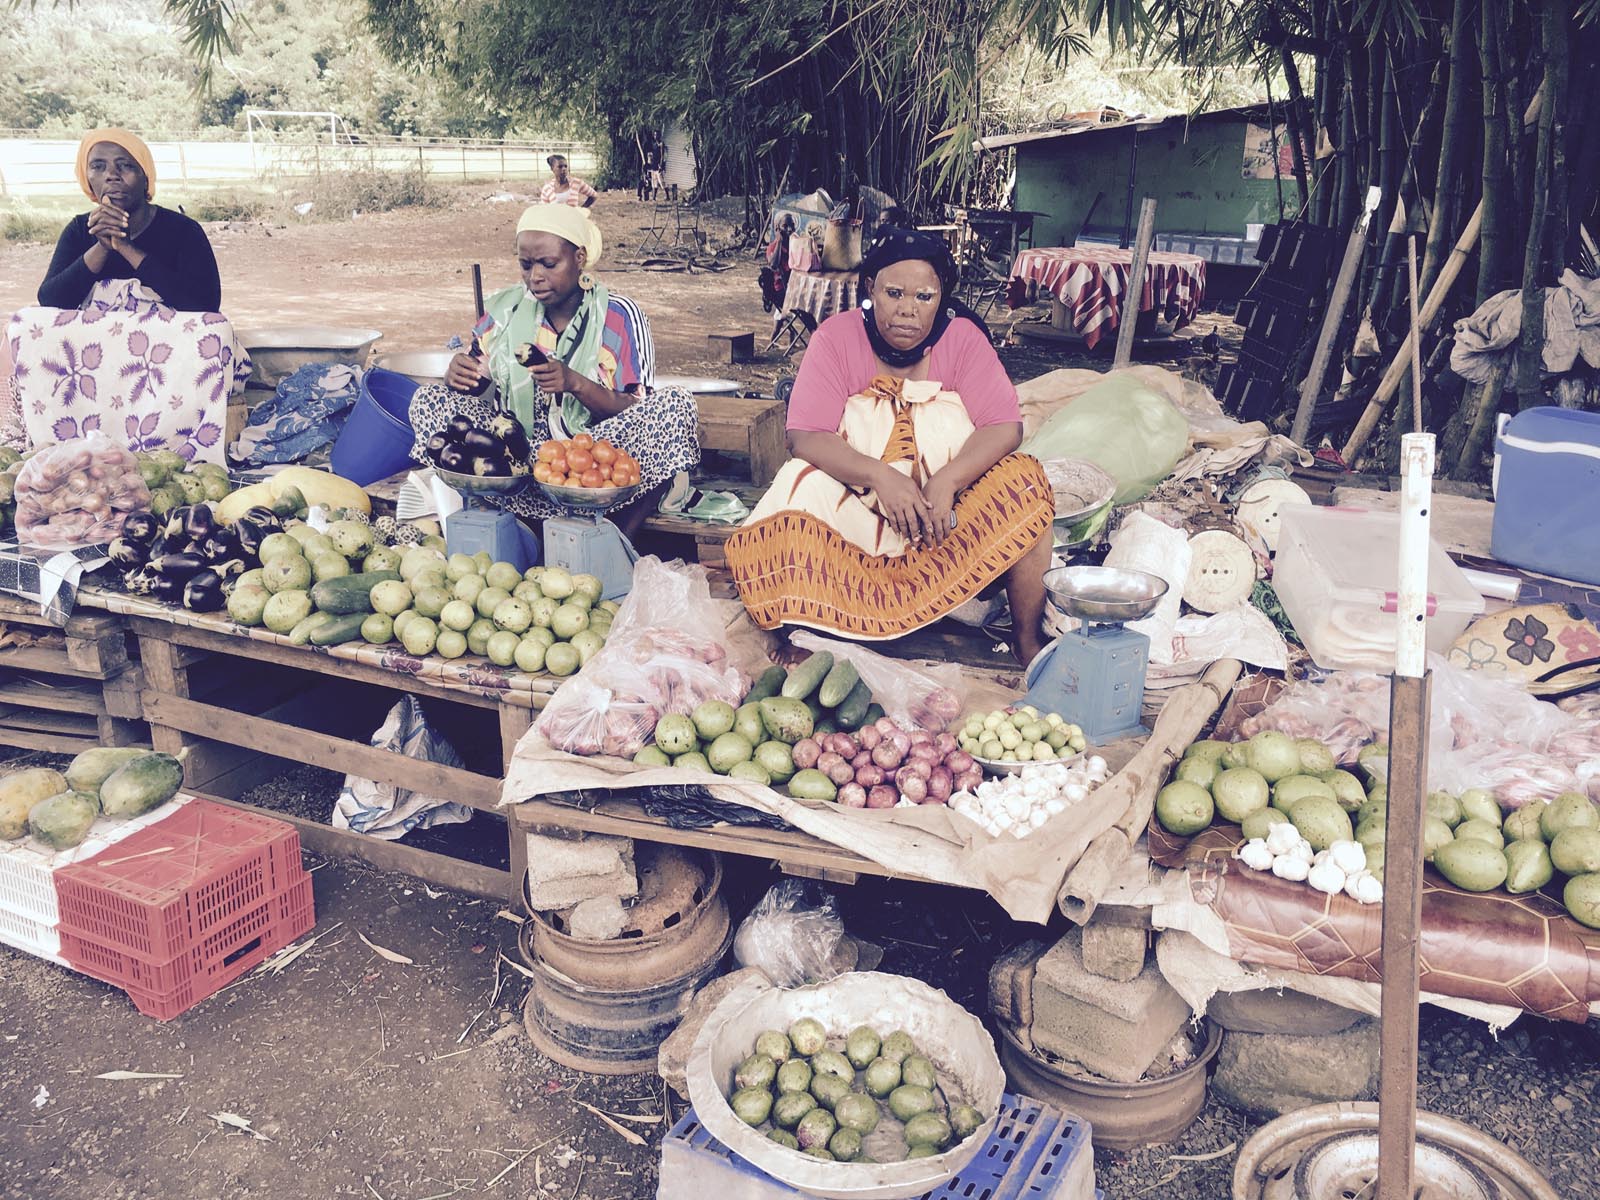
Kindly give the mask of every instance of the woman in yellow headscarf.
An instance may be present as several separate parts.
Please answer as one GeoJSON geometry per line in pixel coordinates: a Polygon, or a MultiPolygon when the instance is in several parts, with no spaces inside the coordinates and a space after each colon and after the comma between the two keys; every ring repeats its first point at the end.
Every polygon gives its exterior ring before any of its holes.
{"type": "MultiPolygon", "coordinates": [[[[585,209],[542,203],[525,210],[517,225],[515,247],[522,283],[493,294],[485,305],[495,324],[486,341],[483,358],[458,352],[447,369],[445,384],[420,387],[411,402],[410,417],[416,436],[412,457],[424,463],[427,440],[459,413],[482,425],[500,408],[515,414],[535,446],[547,439],[606,440],[638,460],[643,494],[612,518],[630,536],[655,507],[676,473],[699,462],[698,415],[693,396],[683,388],[653,388],[654,355],[649,322],[635,303],[609,291],[592,273],[602,254],[603,238],[585,209]],[[525,367],[513,357],[517,347],[532,343],[546,361],[525,367]]],[[[540,492],[531,488],[503,505],[522,517],[538,520],[563,512],[540,492]]]]}
{"type": "Polygon", "coordinates": [[[156,180],[153,158],[147,146],[138,136],[119,128],[90,130],[80,141],[76,165],[77,180],[95,208],[74,218],[63,231],[37,297],[42,306],[63,309],[80,308],[101,280],[136,279],[170,307],[179,311],[214,312],[220,308],[220,280],[215,257],[202,227],[187,216],[153,204],[156,180]]]}

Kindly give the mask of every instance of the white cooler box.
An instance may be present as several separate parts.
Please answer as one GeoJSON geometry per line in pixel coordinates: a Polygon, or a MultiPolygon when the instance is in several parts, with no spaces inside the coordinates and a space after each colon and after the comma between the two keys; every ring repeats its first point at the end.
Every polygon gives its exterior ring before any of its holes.
{"type": "MultiPolygon", "coordinates": [[[[1323,668],[1393,672],[1396,647],[1399,514],[1307,506],[1284,507],[1272,581],[1281,604],[1316,663],[1323,668]]],[[[1455,563],[1430,539],[1428,573],[1429,599],[1426,643],[1430,651],[1442,654],[1485,608],[1484,598],[1455,563]]]]}
{"type": "Polygon", "coordinates": [[[1510,565],[1589,584],[1600,583],[1600,524],[1593,520],[1595,504],[1600,498],[1600,413],[1539,406],[1501,420],[1495,448],[1494,471],[1495,506],[1491,548],[1495,558],[1510,565]]]}

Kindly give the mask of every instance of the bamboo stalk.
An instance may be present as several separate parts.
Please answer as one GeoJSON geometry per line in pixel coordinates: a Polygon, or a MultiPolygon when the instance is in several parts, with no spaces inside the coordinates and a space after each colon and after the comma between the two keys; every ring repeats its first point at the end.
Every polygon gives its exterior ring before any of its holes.
{"type": "Polygon", "coordinates": [[[1355,283],[1371,217],[1381,197],[1379,189],[1369,189],[1368,201],[1360,217],[1352,227],[1332,294],[1326,309],[1311,367],[1302,385],[1299,401],[1290,436],[1296,444],[1304,445],[1309,434],[1311,419],[1355,283]]]}
{"type": "Polygon", "coordinates": [[[1454,0],[1449,47],[1449,71],[1432,214],[1419,278],[1421,291],[1426,293],[1432,286],[1454,224],[1461,195],[1460,173],[1457,166],[1459,151],[1466,138],[1470,35],[1468,20],[1470,0],[1454,0]]]}
{"type": "Polygon", "coordinates": [[[1092,841],[1066,878],[1058,897],[1057,906],[1071,919],[1080,923],[1088,921],[1116,870],[1149,822],[1156,794],[1173,765],[1223,705],[1243,670],[1241,662],[1224,658],[1212,664],[1198,682],[1177,689],[1161,711],[1146,742],[1122,770],[1095,792],[1094,802],[1109,811],[1120,805],[1123,813],[1110,829],[1092,841]]]}
{"type": "Polygon", "coordinates": [[[1556,104],[1559,98],[1557,72],[1565,45],[1564,0],[1543,0],[1543,46],[1546,57],[1542,93],[1547,99],[1540,114],[1527,239],[1525,243],[1521,284],[1522,319],[1520,336],[1515,355],[1515,382],[1519,410],[1530,408],[1542,402],[1542,355],[1545,331],[1543,293],[1540,283],[1543,272],[1546,227],[1549,220],[1548,206],[1556,104]]]}
{"type": "MultiPolygon", "coordinates": [[[[1464,266],[1481,231],[1483,204],[1481,199],[1440,273],[1419,314],[1419,329],[1409,333],[1391,361],[1373,397],[1341,451],[1344,462],[1351,464],[1370,437],[1388,403],[1393,397],[1408,371],[1412,337],[1431,329],[1443,306],[1444,301],[1464,266]]],[[[1540,117],[1545,92],[1542,86],[1532,100],[1524,117],[1524,126],[1540,117]]]]}
{"type": "Polygon", "coordinates": [[[1509,365],[1509,353],[1498,356],[1483,384],[1469,391],[1463,403],[1467,411],[1465,436],[1459,453],[1455,459],[1450,474],[1450,479],[1467,480],[1474,474],[1482,452],[1483,445],[1497,413],[1509,365]]]}
{"type": "Polygon", "coordinates": [[[1482,86],[1483,157],[1482,178],[1483,215],[1476,302],[1479,306],[1500,288],[1506,208],[1503,193],[1506,165],[1506,131],[1502,111],[1507,99],[1502,74],[1499,37],[1501,27],[1499,0],[1481,0],[1479,49],[1482,86]]]}

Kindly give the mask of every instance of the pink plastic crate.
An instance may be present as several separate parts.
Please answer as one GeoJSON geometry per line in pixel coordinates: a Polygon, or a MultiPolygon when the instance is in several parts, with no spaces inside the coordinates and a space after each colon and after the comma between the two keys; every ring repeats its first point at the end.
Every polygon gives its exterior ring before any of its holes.
{"type": "Polygon", "coordinates": [[[63,868],[54,873],[61,933],[148,963],[164,963],[185,954],[259,909],[265,901],[297,884],[303,877],[298,832],[288,823],[203,800],[194,800],[157,825],[138,831],[89,861],[63,868]]]}

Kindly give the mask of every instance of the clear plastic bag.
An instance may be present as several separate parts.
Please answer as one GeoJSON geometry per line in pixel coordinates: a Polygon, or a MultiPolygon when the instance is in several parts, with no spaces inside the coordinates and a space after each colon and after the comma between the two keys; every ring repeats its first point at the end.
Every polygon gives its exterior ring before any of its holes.
{"type": "Polygon", "coordinates": [[[1366,672],[1341,671],[1289,684],[1269,706],[1240,724],[1240,735],[1245,739],[1265,730],[1275,730],[1296,738],[1315,738],[1326,745],[1340,764],[1354,763],[1361,747],[1374,741],[1387,741],[1390,694],[1390,679],[1366,672]]]}
{"type": "Polygon", "coordinates": [[[150,495],[133,454],[97,431],[83,438],[73,439],[40,450],[22,466],[15,481],[15,524],[21,544],[50,550],[66,550],[111,541],[119,535],[126,513],[148,509],[150,495]]]}
{"type": "Polygon", "coordinates": [[[730,659],[721,606],[711,598],[704,570],[647,556],[636,563],[632,587],[617,616],[605,647],[560,688],[538,719],[537,729],[555,748],[569,753],[630,758],[651,740],[659,718],[670,713],[687,715],[705,700],[721,700],[737,706],[749,688],[750,676],[730,659]]]}
{"type": "Polygon", "coordinates": [[[786,989],[831,979],[845,970],[845,959],[839,952],[846,933],[832,897],[823,894],[813,897],[804,881],[786,878],[773,885],[738,927],[734,943],[734,954],[741,967],[754,967],[764,972],[774,985],[786,989]]]}
{"type": "Polygon", "coordinates": [[[928,666],[888,658],[862,646],[823,637],[809,631],[800,631],[793,635],[793,644],[809,650],[830,652],[839,660],[850,661],[887,715],[906,728],[943,732],[961,716],[965,691],[961,669],[955,664],[928,666]]]}
{"type": "Polygon", "coordinates": [[[1022,451],[1040,459],[1063,458],[1086,459],[1108,472],[1118,482],[1114,502],[1122,506],[1146,495],[1168,476],[1189,447],[1189,426],[1182,412],[1154,388],[1130,374],[1118,373],[1097,384],[1050,417],[1022,446],[1022,451]]]}

